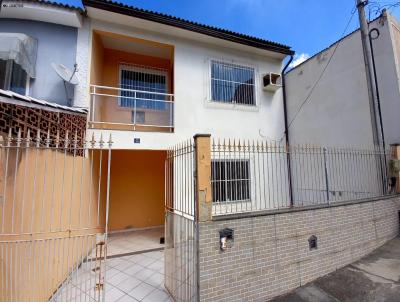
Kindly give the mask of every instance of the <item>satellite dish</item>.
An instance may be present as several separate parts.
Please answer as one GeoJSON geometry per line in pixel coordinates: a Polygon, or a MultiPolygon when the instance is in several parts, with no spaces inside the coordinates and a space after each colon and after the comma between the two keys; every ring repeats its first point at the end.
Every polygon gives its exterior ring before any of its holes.
{"type": "Polygon", "coordinates": [[[51,63],[52,67],[58,75],[63,81],[66,94],[66,96],[69,100],[69,103],[71,103],[74,97],[74,86],[76,86],[79,82],[76,76],[77,68],[77,64],[74,64],[74,70],[72,71],[62,64],[51,63]]]}
{"type": "Polygon", "coordinates": [[[60,64],[52,63],[51,65],[52,67],[55,71],[65,82],[70,84],[72,85],[76,85],[78,84],[78,80],[76,76],[75,75],[77,70],[77,66],[75,63],[74,70],[75,71],[72,71],[62,64],[60,64]]]}

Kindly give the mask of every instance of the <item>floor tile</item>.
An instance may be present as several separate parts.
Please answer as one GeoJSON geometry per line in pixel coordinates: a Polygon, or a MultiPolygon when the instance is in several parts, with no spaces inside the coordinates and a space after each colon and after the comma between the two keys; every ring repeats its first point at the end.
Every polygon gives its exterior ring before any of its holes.
{"type": "Polygon", "coordinates": [[[164,282],[164,276],[161,274],[156,272],[153,274],[145,280],[143,281],[146,282],[148,284],[153,286],[157,288],[161,286],[164,282]]]}
{"type": "Polygon", "coordinates": [[[135,276],[138,279],[142,281],[144,281],[153,274],[154,274],[154,271],[150,270],[146,268],[143,268],[143,269],[137,272],[135,276]]]}
{"type": "Polygon", "coordinates": [[[133,277],[130,277],[119,284],[118,283],[117,288],[125,292],[126,293],[128,293],[141,283],[143,282],[133,277]]]}
{"type": "Polygon", "coordinates": [[[169,296],[166,292],[162,290],[156,289],[148,295],[141,301],[146,302],[152,302],[161,301],[165,301],[169,296]]]}
{"type": "Polygon", "coordinates": [[[106,276],[107,279],[106,282],[112,284],[113,286],[117,286],[120,283],[130,277],[124,273],[120,272],[117,274],[116,274],[110,278],[107,278],[107,275],[106,276]]]}
{"type": "MultiPolygon", "coordinates": [[[[124,295],[123,297],[116,301],[119,302],[137,302],[140,300],[137,300],[132,297],[128,295],[124,295]]],[[[154,302],[156,302],[155,300],[154,302]]]]}
{"type": "Polygon", "coordinates": [[[132,276],[136,276],[136,275],[139,271],[143,269],[143,267],[137,264],[133,264],[133,265],[127,268],[124,272],[126,274],[132,276]]]}
{"type": "Polygon", "coordinates": [[[155,290],[155,288],[143,282],[144,283],[142,283],[136,287],[131,291],[129,293],[130,296],[140,301],[141,300],[155,290]]]}
{"type": "Polygon", "coordinates": [[[105,301],[108,302],[114,302],[116,301],[125,295],[125,293],[114,287],[110,289],[108,288],[105,293],[105,301]]]}

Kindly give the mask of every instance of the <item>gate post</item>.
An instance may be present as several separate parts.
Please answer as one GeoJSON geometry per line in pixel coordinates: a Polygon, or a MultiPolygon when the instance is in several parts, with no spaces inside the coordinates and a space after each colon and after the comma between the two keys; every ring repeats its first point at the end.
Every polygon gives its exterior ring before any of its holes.
{"type": "Polygon", "coordinates": [[[195,219],[200,222],[210,221],[212,217],[212,198],[211,175],[211,143],[210,134],[197,134],[194,136],[195,152],[195,181],[196,179],[195,186],[196,214],[195,219]]]}

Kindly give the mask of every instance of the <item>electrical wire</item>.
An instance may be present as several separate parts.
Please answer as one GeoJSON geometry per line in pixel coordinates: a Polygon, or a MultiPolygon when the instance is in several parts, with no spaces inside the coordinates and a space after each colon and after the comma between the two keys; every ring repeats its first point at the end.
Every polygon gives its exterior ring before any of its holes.
{"type": "Polygon", "coordinates": [[[369,14],[373,13],[375,17],[381,14],[382,10],[385,9],[391,11],[392,11],[396,8],[400,7],[400,1],[369,1],[368,6],[369,4],[369,14]]]}
{"type": "MultiPolygon", "coordinates": [[[[321,72],[319,76],[313,85],[310,91],[307,96],[301,104],[300,106],[291,120],[288,125],[288,129],[289,129],[306,103],[308,102],[318,84],[322,78],[327,68],[331,62],[336,52],[337,48],[338,48],[350,25],[356,11],[356,7],[352,9],[351,14],[351,15],[339,40],[336,44],[331,55],[328,60],[325,66],[321,72]]],[[[281,141],[283,138],[282,136],[281,141]]]]}

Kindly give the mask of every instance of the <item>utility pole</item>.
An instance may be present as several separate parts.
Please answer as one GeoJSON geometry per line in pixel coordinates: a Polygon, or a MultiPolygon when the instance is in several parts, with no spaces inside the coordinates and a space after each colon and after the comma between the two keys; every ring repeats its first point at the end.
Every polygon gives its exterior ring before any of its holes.
{"type": "Polygon", "coordinates": [[[368,2],[368,0],[356,0],[358,4],[356,4],[358,11],[361,35],[365,68],[366,74],[368,93],[369,100],[370,106],[370,113],[372,130],[373,138],[373,142],[375,146],[380,146],[380,142],[379,137],[377,124],[376,109],[373,76],[373,66],[370,43],[368,42],[369,34],[368,26],[366,18],[364,9],[368,2]]]}

